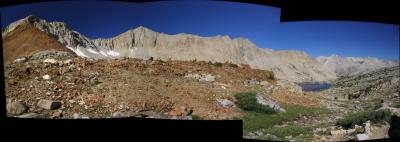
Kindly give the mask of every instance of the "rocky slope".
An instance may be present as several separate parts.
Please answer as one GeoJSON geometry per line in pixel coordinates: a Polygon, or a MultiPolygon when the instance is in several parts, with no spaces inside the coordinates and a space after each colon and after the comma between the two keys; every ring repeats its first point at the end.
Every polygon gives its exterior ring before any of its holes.
{"type": "Polygon", "coordinates": [[[366,97],[372,95],[376,96],[380,96],[397,92],[399,92],[400,84],[400,66],[396,66],[394,67],[384,68],[364,74],[356,76],[351,77],[347,77],[341,78],[336,81],[331,88],[327,90],[328,94],[335,95],[339,95],[339,97],[354,98],[366,97]]]}
{"type": "Polygon", "coordinates": [[[66,24],[59,22],[50,22],[33,16],[29,16],[11,24],[6,28],[2,30],[3,37],[12,31],[22,23],[30,24],[39,29],[48,33],[56,39],[63,45],[75,52],[78,56],[94,58],[109,58],[132,57],[147,59],[151,57],[163,59],[208,61],[219,62],[231,62],[237,64],[247,64],[254,68],[274,71],[277,78],[284,79],[295,82],[320,82],[334,80],[336,77],[334,73],[323,67],[314,59],[309,57],[306,53],[298,51],[276,51],[264,48],[259,48],[248,40],[241,38],[232,39],[227,36],[204,37],[188,34],[169,35],[152,31],[144,27],[140,27],[126,32],[113,38],[107,39],[98,39],[92,40],[67,27],[66,24]]]}
{"type": "Polygon", "coordinates": [[[318,61],[331,71],[336,73],[337,76],[351,76],[358,75],[372,71],[383,68],[388,67],[399,65],[399,62],[387,61],[386,61],[371,57],[364,58],[352,57],[341,57],[337,55],[332,55],[327,57],[321,56],[316,58],[317,62],[318,61]]]}
{"type": "Polygon", "coordinates": [[[286,103],[291,103],[304,105],[319,104],[305,97],[297,85],[283,81],[272,79],[273,73],[266,70],[252,69],[248,66],[236,67],[229,64],[222,64],[222,66],[216,66],[203,61],[179,61],[145,60],[129,58],[117,59],[103,59],[95,60],[78,58],[67,52],[45,51],[25,56],[26,60],[5,64],[5,87],[9,116],[49,118],[84,118],[131,117],[149,116],[159,118],[178,118],[185,119],[189,115],[196,115],[204,119],[222,119],[240,116],[242,111],[232,104],[235,100],[233,95],[240,92],[254,91],[267,98],[275,99],[279,104],[286,103]],[[297,101],[287,101],[288,99],[297,101]]]}

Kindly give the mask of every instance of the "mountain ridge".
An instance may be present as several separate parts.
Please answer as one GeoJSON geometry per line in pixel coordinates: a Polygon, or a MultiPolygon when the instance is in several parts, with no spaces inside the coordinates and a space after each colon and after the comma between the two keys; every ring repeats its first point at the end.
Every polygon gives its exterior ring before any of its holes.
{"type": "Polygon", "coordinates": [[[172,35],[156,32],[143,26],[132,29],[111,38],[106,38],[90,39],[76,31],[69,28],[65,23],[59,22],[50,22],[31,15],[23,19],[17,21],[2,29],[2,36],[13,30],[18,23],[28,23],[41,30],[51,35],[67,48],[75,52],[78,56],[92,58],[113,58],[128,57],[146,59],[152,57],[157,59],[188,60],[193,60],[217,62],[230,62],[236,64],[248,64],[253,68],[274,71],[278,78],[295,82],[326,82],[336,79],[336,75],[324,67],[320,68],[321,64],[302,51],[282,50],[274,50],[266,48],[260,48],[246,38],[236,38],[232,39],[226,35],[222,36],[220,35],[209,37],[203,37],[196,35],[183,33],[172,35]]]}

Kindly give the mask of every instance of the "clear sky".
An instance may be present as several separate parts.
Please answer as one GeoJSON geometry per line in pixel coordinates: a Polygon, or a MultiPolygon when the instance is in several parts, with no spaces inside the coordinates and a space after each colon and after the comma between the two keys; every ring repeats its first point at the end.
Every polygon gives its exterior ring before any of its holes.
{"type": "Polygon", "coordinates": [[[260,47],[269,48],[276,50],[300,50],[304,51],[313,57],[322,56],[328,56],[332,54],[343,56],[368,57],[375,57],[387,60],[399,60],[399,26],[388,24],[361,22],[339,21],[316,21],[290,22],[280,23],[280,9],[261,5],[228,2],[206,1],[193,1],[189,2],[179,1],[149,2],[143,3],[97,1],[99,2],[51,2],[27,4],[3,8],[1,8],[1,27],[3,28],[12,22],[25,17],[31,14],[49,21],[59,21],[67,23],[69,27],[92,39],[99,38],[107,38],[112,37],[139,26],[145,26],[155,31],[169,34],[188,33],[203,36],[228,35],[232,38],[241,37],[247,38],[260,47]]]}

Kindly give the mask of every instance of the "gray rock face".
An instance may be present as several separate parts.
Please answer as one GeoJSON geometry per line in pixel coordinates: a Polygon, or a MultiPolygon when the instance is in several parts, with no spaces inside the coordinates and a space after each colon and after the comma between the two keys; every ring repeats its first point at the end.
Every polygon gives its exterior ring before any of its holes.
{"type": "Polygon", "coordinates": [[[351,76],[358,75],[369,72],[377,70],[383,68],[399,65],[399,62],[387,61],[386,61],[371,57],[366,58],[348,57],[341,57],[337,55],[332,55],[327,57],[321,56],[316,58],[317,62],[318,61],[331,71],[335,72],[337,76],[351,76]]]}
{"type": "Polygon", "coordinates": [[[196,35],[184,34],[170,35],[159,33],[143,27],[139,27],[128,31],[116,37],[108,39],[98,39],[94,40],[95,44],[101,49],[110,50],[120,53],[119,56],[125,56],[145,59],[152,57],[163,59],[182,60],[191,60],[219,62],[223,62],[227,61],[236,64],[248,64],[253,68],[268,70],[274,71],[277,77],[298,82],[315,81],[325,81],[332,80],[336,78],[335,74],[322,67],[317,61],[311,58],[303,52],[295,51],[276,51],[268,49],[259,48],[247,39],[240,38],[232,39],[228,36],[201,37],[196,35]]]}
{"type": "Polygon", "coordinates": [[[28,111],[28,107],[24,104],[22,102],[17,101],[7,104],[7,112],[11,114],[18,115],[24,113],[28,111]]]}
{"type": "Polygon", "coordinates": [[[256,95],[257,103],[258,103],[265,106],[269,107],[282,112],[286,112],[286,110],[282,108],[275,102],[271,100],[266,98],[259,94],[256,95]]]}
{"type": "Polygon", "coordinates": [[[356,76],[341,78],[334,83],[331,88],[327,90],[327,93],[331,95],[337,95],[349,98],[351,99],[356,98],[364,97],[372,95],[377,95],[387,93],[400,92],[400,82],[399,80],[400,76],[400,66],[396,66],[394,67],[384,68],[364,74],[356,76]]]}
{"type": "Polygon", "coordinates": [[[57,108],[61,106],[61,102],[48,100],[43,100],[43,99],[39,101],[37,105],[39,106],[37,107],[40,107],[44,109],[51,110],[57,109],[57,108]]]}
{"type": "Polygon", "coordinates": [[[142,26],[128,31],[112,38],[91,40],[77,32],[67,27],[65,23],[57,22],[50,22],[33,16],[29,16],[11,24],[1,31],[3,36],[15,29],[19,24],[30,24],[39,29],[55,37],[58,41],[81,57],[96,58],[111,58],[130,57],[146,59],[153,57],[161,59],[184,60],[191,60],[219,62],[231,62],[235,64],[248,64],[253,68],[273,71],[277,78],[284,79],[296,82],[315,82],[330,81],[336,79],[336,75],[324,67],[314,59],[309,57],[306,53],[298,51],[275,51],[271,49],[259,48],[247,39],[241,38],[232,39],[228,36],[201,37],[189,34],[183,34],[169,35],[153,31],[142,26]]]}

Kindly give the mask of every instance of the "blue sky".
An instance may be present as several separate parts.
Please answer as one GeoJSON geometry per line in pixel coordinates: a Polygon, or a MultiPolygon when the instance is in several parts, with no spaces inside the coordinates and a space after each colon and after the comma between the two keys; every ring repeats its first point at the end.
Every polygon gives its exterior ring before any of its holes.
{"type": "Polygon", "coordinates": [[[1,8],[1,24],[2,28],[6,26],[12,22],[25,17],[30,14],[40,17],[49,21],[59,21],[67,23],[71,28],[90,38],[105,38],[112,37],[139,26],[144,26],[156,31],[169,34],[188,33],[203,36],[228,35],[232,38],[241,37],[247,38],[260,47],[267,48],[271,48],[275,50],[300,50],[304,51],[313,57],[335,54],[342,56],[371,57],[375,57],[387,60],[399,60],[399,26],[388,24],[361,22],[339,21],[316,21],[288,22],[280,23],[280,9],[261,5],[227,2],[207,1],[193,1],[189,2],[179,1],[151,2],[144,3],[112,2],[100,1],[98,2],[51,2],[28,4],[9,7],[1,8]]]}

